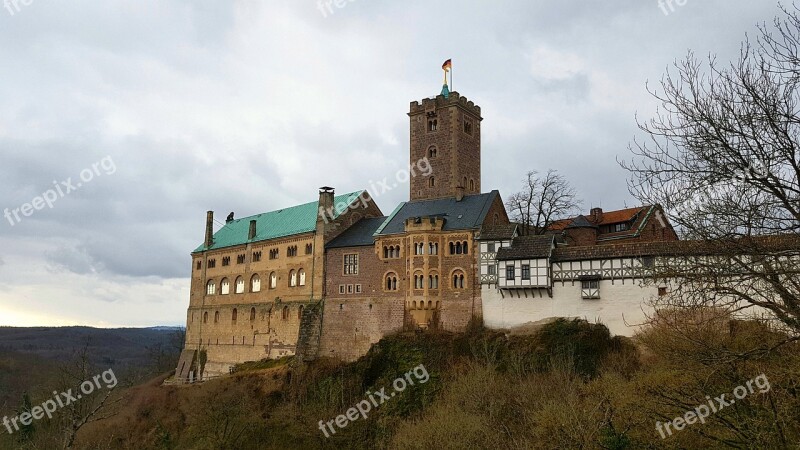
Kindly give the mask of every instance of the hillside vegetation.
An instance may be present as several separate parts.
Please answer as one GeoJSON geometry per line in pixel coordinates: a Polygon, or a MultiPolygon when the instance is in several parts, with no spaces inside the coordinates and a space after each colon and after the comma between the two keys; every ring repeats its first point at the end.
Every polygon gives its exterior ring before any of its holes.
{"type": "MultiPolygon", "coordinates": [[[[633,339],[611,336],[605,326],[577,320],[558,320],[529,335],[509,335],[475,327],[465,334],[403,334],[382,339],[365,357],[348,364],[323,359],[304,365],[292,359],[243,364],[234,375],[193,386],[161,385],[166,375],[118,393],[123,400],[109,408],[112,416],[81,428],[74,448],[101,449],[249,449],[380,448],[417,449],[444,448],[585,448],[589,449],[680,448],[794,448],[800,440],[798,388],[800,361],[797,344],[759,323],[736,323],[735,327],[719,321],[684,319],[681,327],[657,325],[633,339]],[[760,376],[770,384],[759,383],[754,392],[695,423],[660,435],[655,422],[669,422],[727,392],[729,400],[734,389],[760,376]],[[377,405],[340,428],[335,419],[372,397],[377,405]],[[393,384],[398,377],[413,382],[397,393],[393,384]],[[389,396],[382,404],[377,394],[382,387],[389,396]],[[327,437],[320,428],[333,421],[327,437]]],[[[3,448],[41,448],[47,434],[58,432],[45,419],[27,439],[2,440],[3,448]]]]}
{"type": "Polygon", "coordinates": [[[557,320],[530,336],[511,336],[474,327],[468,334],[405,334],[384,338],[362,359],[347,365],[325,359],[302,365],[290,358],[275,362],[244,364],[233,376],[192,386],[162,386],[163,377],[121,393],[125,399],[109,418],[82,428],[76,447],[94,449],[242,449],[387,448],[410,449],[451,448],[586,448],[590,449],[683,448],[790,448],[800,442],[798,383],[800,379],[800,353],[795,342],[782,344],[784,336],[758,323],[739,323],[737,327],[720,326],[719,322],[686,320],[682,327],[656,326],[633,340],[611,336],[605,326],[577,320],[557,320]],[[769,381],[769,390],[759,383],[754,392],[698,422],[660,437],[655,421],[668,422],[722,394],[762,375],[769,381]],[[334,420],[384,388],[387,395],[398,377],[415,382],[382,403],[340,428],[334,420]],[[326,437],[319,425],[332,420],[335,432],[326,437]]]}

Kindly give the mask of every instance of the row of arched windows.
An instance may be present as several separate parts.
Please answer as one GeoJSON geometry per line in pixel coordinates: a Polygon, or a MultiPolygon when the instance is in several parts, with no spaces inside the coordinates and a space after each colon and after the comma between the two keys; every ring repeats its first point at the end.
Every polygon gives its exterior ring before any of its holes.
{"type": "MultiPolygon", "coordinates": [[[[414,289],[424,289],[427,281],[428,289],[439,289],[439,275],[435,273],[427,275],[427,279],[421,272],[414,273],[414,289]]],[[[454,289],[464,289],[466,277],[464,273],[461,269],[457,269],[452,272],[452,282],[451,287],[454,289]]],[[[386,291],[397,291],[398,287],[397,283],[398,277],[395,272],[390,272],[385,275],[384,285],[386,291]]]]}
{"type": "MultiPolygon", "coordinates": [[[[302,269],[295,270],[293,268],[289,273],[288,287],[306,286],[306,272],[302,269]]],[[[261,280],[259,274],[255,274],[250,278],[249,288],[249,292],[254,293],[261,291],[261,280]]],[[[224,277],[219,284],[219,293],[222,295],[227,295],[231,293],[230,279],[224,277]]],[[[245,282],[243,277],[240,276],[235,279],[233,293],[240,294],[245,293],[245,282]]],[[[207,295],[215,295],[217,292],[217,283],[212,279],[207,281],[207,295]]],[[[277,288],[277,276],[276,272],[271,272],[269,276],[269,288],[273,289],[277,288]]]]}
{"type": "Polygon", "coordinates": [[[384,259],[397,258],[401,257],[400,256],[400,248],[399,244],[394,246],[384,246],[383,249],[384,259]]]}
{"type": "MultiPolygon", "coordinates": [[[[290,309],[288,304],[281,309],[281,316],[282,320],[288,320],[290,317],[290,309]]],[[[238,308],[233,308],[231,312],[231,322],[236,325],[238,318],[238,308]]],[[[304,309],[304,305],[300,305],[297,311],[297,318],[298,320],[302,319],[304,309]]],[[[250,310],[250,322],[255,321],[256,317],[256,308],[252,307],[250,310]]],[[[220,312],[215,310],[213,320],[215,324],[220,322],[220,312]]],[[[209,318],[209,314],[207,311],[203,313],[203,323],[208,323],[209,318]]],[[[267,312],[267,316],[271,316],[272,312],[271,307],[267,312]]]]}
{"type": "Polygon", "coordinates": [[[468,254],[468,245],[467,241],[460,241],[456,242],[450,242],[449,247],[450,255],[461,254],[468,254]]]}
{"type": "MultiPolygon", "coordinates": [[[[429,289],[438,289],[439,285],[439,278],[438,274],[430,274],[427,279],[427,285],[429,289]]],[[[425,277],[422,273],[418,273],[414,275],[414,289],[424,289],[425,285],[425,277]]]]}
{"type": "MultiPolygon", "coordinates": [[[[418,242],[414,244],[414,255],[424,255],[426,252],[426,246],[424,242],[418,242]]],[[[438,243],[429,242],[427,246],[427,253],[431,255],[438,255],[438,243]]]]}

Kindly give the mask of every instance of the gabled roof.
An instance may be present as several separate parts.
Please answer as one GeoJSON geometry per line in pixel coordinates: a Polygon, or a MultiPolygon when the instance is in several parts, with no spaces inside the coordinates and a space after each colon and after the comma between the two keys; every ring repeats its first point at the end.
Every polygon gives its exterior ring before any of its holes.
{"type": "Polygon", "coordinates": [[[481,227],[494,200],[499,197],[499,192],[495,190],[489,193],[464,196],[461,201],[457,201],[454,197],[408,202],[401,204],[376,233],[382,236],[403,233],[405,229],[405,222],[408,218],[419,217],[428,217],[435,216],[444,218],[443,231],[479,229],[481,227]]]}
{"type": "Polygon", "coordinates": [[[588,221],[586,217],[582,215],[579,215],[568,224],[564,229],[577,228],[599,228],[592,223],[588,221]]]}
{"type": "Polygon", "coordinates": [[[478,239],[481,240],[509,240],[513,238],[516,232],[518,225],[517,223],[510,223],[508,224],[501,224],[484,226],[481,230],[478,239]]]}
{"type": "Polygon", "coordinates": [[[373,245],[375,240],[374,235],[380,226],[386,221],[387,217],[381,217],[377,218],[364,218],[359,221],[327,244],[325,248],[338,248],[345,247],[368,246],[373,245]]]}
{"type": "Polygon", "coordinates": [[[555,236],[550,234],[546,235],[537,235],[521,236],[514,239],[510,247],[503,247],[498,250],[497,255],[497,260],[513,260],[526,259],[549,258],[555,246],[555,236]]]}
{"type": "MultiPolygon", "coordinates": [[[[252,216],[237,219],[227,223],[214,234],[213,246],[208,247],[201,245],[192,252],[194,253],[217,249],[301,234],[315,231],[319,208],[318,200],[308,203],[252,216]],[[250,220],[256,220],[256,236],[252,239],[248,239],[250,220]]],[[[362,190],[334,197],[334,220],[344,211],[366,191],[362,190]]]]}

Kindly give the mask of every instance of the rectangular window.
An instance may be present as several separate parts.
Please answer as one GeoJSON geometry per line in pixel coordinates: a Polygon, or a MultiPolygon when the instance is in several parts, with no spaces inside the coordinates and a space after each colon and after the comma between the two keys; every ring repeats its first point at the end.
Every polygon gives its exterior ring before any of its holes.
{"type": "Polygon", "coordinates": [[[487,248],[488,246],[487,251],[489,253],[495,253],[496,251],[496,244],[493,242],[489,243],[488,242],[487,248]]]}
{"type": "Polygon", "coordinates": [[[349,254],[344,256],[344,262],[343,271],[344,275],[353,275],[358,274],[358,254],[349,254]]]}
{"type": "Polygon", "coordinates": [[[628,230],[628,224],[626,223],[617,223],[619,224],[615,224],[613,227],[614,232],[617,232],[624,231],[628,230]]]}
{"type": "Polygon", "coordinates": [[[489,265],[488,268],[488,275],[496,275],[496,266],[492,265],[489,265]]]}
{"type": "Polygon", "coordinates": [[[362,291],[362,285],[360,284],[356,284],[355,287],[355,292],[357,293],[361,293],[362,291]]]}
{"type": "Polygon", "coordinates": [[[252,261],[255,262],[259,262],[261,258],[261,251],[256,251],[258,252],[254,252],[252,256],[252,261]]]}
{"type": "Polygon", "coordinates": [[[228,256],[222,258],[222,266],[229,266],[230,262],[230,257],[228,256]]]}
{"type": "Polygon", "coordinates": [[[530,280],[530,265],[524,264],[521,267],[521,279],[524,280],[530,280]]]}
{"type": "Polygon", "coordinates": [[[348,284],[347,287],[347,292],[348,294],[352,294],[354,291],[354,285],[352,284],[348,284]]]}
{"type": "Polygon", "coordinates": [[[216,264],[216,260],[214,259],[212,259],[208,261],[207,266],[209,268],[215,268],[216,264]]]}
{"type": "Polygon", "coordinates": [[[600,299],[599,279],[592,279],[590,280],[581,280],[581,293],[583,299],[600,299]]]}
{"type": "Polygon", "coordinates": [[[666,296],[667,294],[667,288],[665,287],[659,287],[658,290],[658,295],[661,296],[666,296]]]}
{"type": "Polygon", "coordinates": [[[599,280],[584,280],[586,281],[582,281],[582,289],[599,289],[599,280]]]}
{"type": "Polygon", "coordinates": [[[507,266],[506,269],[506,277],[507,281],[512,282],[514,282],[515,278],[515,266],[511,265],[513,266],[507,266]]]}
{"type": "Polygon", "coordinates": [[[339,294],[345,294],[345,285],[339,285],[339,294]]]}
{"type": "Polygon", "coordinates": [[[201,261],[197,261],[196,265],[196,269],[199,270],[202,268],[202,263],[201,261]]]}
{"type": "Polygon", "coordinates": [[[244,254],[239,254],[241,255],[237,255],[237,264],[241,264],[245,263],[245,259],[246,255],[244,254]]]}

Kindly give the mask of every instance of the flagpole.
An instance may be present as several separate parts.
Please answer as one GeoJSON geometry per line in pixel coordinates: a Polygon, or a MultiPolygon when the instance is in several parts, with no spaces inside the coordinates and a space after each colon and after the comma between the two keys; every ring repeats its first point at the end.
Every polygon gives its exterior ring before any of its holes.
{"type": "Polygon", "coordinates": [[[454,92],[452,78],[453,69],[452,68],[452,62],[451,60],[450,69],[450,88],[449,88],[451,92],[454,92]]]}

